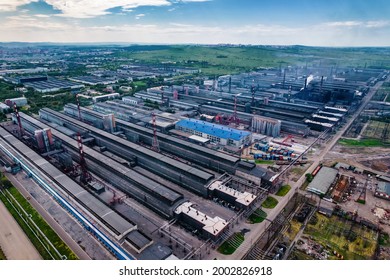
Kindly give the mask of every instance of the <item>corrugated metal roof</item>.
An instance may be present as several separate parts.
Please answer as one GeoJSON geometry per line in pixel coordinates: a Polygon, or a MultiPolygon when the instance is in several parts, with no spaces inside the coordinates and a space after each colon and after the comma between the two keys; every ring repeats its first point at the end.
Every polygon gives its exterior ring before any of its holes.
{"type": "Polygon", "coordinates": [[[390,195],[390,183],[384,182],[378,182],[377,192],[378,190],[378,192],[387,193],[385,194],[390,195]]]}
{"type": "Polygon", "coordinates": [[[331,185],[334,181],[338,172],[337,170],[332,168],[326,167],[322,167],[313,180],[309,185],[307,190],[316,193],[321,194],[325,194],[328,190],[331,185]]]}
{"type": "Polygon", "coordinates": [[[186,119],[178,122],[177,126],[183,127],[204,133],[210,135],[224,139],[232,139],[238,141],[251,134],[248,132],[228,127],[199,120],[193,119],[186,119]]]}

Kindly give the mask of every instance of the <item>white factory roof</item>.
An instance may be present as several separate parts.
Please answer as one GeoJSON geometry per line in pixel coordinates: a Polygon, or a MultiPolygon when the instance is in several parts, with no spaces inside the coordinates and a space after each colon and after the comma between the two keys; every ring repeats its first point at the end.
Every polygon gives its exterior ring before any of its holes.
{"type": "Polygon", "coordinates": [[[330,117],[321,116],[316,114],[313,114],[313,117],[316,118],[326,119],[330,121],[337,122],[340,120],[338,118],[330,117]]]}
{"type": "Polygon", "coordinates": [[[343,108],[335,107],[325,106],[325,109],[331,109],[346,113],[348,110],[343,108]]]}
{"type": "Polygon", "coordinates": [[[195,135],[192,135],[189,137],[188,138],[196,141],[202,143],[206,143],[210,141],[209,139],[205,138],[195,135]]]}
{"type": "Polygon", "coordinates": [[[219,191],[229,195],[236,198],[236,202],[237,202],[243,205],[248,206],[256,199],[256,195],[246,192],[241,192],[232,188],[228,187],[227,187],[220,181],[215,181],[209,186],[209,190],[211,190],[218,189],[219,191]]]}
{"type": "Polygon", "coordinates": [[[178,207],[176,208],[175,213],[179,215],[180,214],[184,214],[190,217],[200,223],[204,225],[203,230],[215,236],[219,234],[225,227],[227,227],[228,223],[227,221],[217,216],[213,218],[203,213],[192,207],[193,204],[190,202],[185,202],[178,207]]]}
{"type": "Polygon", "coordinates": [[[333,127],[333,124],[325,123],[318,122],[310,120],[305,120],[305,123],[309,123],[316,124],[326,127],[330,128],[333,127]]]}

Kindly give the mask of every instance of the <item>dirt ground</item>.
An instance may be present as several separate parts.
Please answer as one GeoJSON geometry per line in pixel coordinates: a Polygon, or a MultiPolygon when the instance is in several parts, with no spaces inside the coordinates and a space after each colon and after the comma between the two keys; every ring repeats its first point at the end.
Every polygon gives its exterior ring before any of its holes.
{"type": "Polygon", "coordinates": [[[8,211],[2,202],[0,202],[0,244],[3,251],[8,260],[38,260],[42,259],[40,255],[22,230],[12,216],[8,211]]]}

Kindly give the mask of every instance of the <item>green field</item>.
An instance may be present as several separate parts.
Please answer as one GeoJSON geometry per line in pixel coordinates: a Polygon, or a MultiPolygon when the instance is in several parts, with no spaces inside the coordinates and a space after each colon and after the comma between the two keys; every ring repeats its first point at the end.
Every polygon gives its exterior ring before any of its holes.
{"type": "Polygon", "coordinates": [[[279,47],[261,46],[205,46],[183,45],[175,45],[171,46],[132,46],[123,48],[114,55],[121,57],[129,58],[139,62],[150,64],[164,63],[170,65],[192,67],[201,69],[203,75],[217,75],[230,74],[249,71],[262,67],[285,67],[289,65],[300,66],[313,63],[330,66],[344,66],[363,67],[367,63],[366,67],[377,67],[390,68],[390,59],[386,56],[388,49],[362,48],[329,48],[294,46],[279,47]]]}
{"type": "MultiPolygon", "coordinates": [[[[370,259],[374,256],[377,244],[377,232],[359,225],[354,225],[353,230],[350,231],[352,221],[346,221],[336,216],[329,218],[317,213],[312,219],[314,219],[315,223],[311,221],[307,226],[304,233],[310,236],[324,247],[328,247],[330,252],[336,251],[344,257],[344,259],[353,260],[366,259],[370,259]]],[[[330,258],[337,259],[332,253],[330,258]]]]}
{"type": "Polygon", "coordinates": [[[364,147],[379,147],[384,146],[383,142],[381,140],[377,139],[364,139],[360,140],[348,139],[340,139],[338,143],[345,146],[364,147]]]}
{"type": "Polygon", "coordinates": [[[288,240],[290,243],[294,240],[300,229],[302,225],[303,224],[299,222],[295,219],[292,219],[289,224],[289,228],[287,230],[284,234],[288,239],[288,240]]]}
{"type": "Polygon", "coordinates": [[[370,120],[366,128],[361,135],[365,138],[370,139],[377,139],[390,144],[390,123],[383,122],[379,121],[370,120]]]}
{"type": "Polygon", "coordinates": [[[388,233],[381,233],[379,239],[379,243],[381,246],[390,247],[390,238],[388,233]]]}
{"type": "Polygon", "coordinates": [[[290,185],[285,185],[281,186],[281,187],[276,194],[278,196],[284,196],[290,191],[291,187],[290,185]]]}
{"type": "MultiPolygon", "coordinates": [[[[14,200],[15,199],[26,212],[31,215],[31,220],[33,221],[59,252],[60,254],[70,260],[74,260],[78,258],[54,231],[39,214],[19,192],[15,187],[12,187],[0,193],[0,198],[31,241],[43,258],[49,260],[53,258],[50,255],[39,241],[35,234],[39,236],[41,240],[44,240],[39,232],[35,229],[33,225],[25,215],[14,200]],[[9,194],[6,192],[9,191],[9,194]],[[16,207],[17,211],[14,207],[16,207]]],[[[61,257],[44,241],[43,242],[49,249],[50,252],[55,259],[60,259],[61,257]]]]}
{"type": "Polygon", "coordinates": [[[230,237],[218,248],[218,252],[225,255],[230,255],[234,253],[236,249],[240,246],[245,239],[243,234],[241,233],[235,233],[230,237]]]}
{"type": "Polygon", "coordinates": [[[7,259],[4,253],[1,248],[0,246],[0,260],[6,260],[7,259]]]}
{"type": "Polygon", "coordinates": [[[261,206],[264,208],[271,209],[275,207],[278,203],[278,200],[273,197],[269,196],[268,196],[264,202],[263,202],[261,206]]]}
{"type": "Polygon", "coordinates": [[[248,223],[254,224],[263,222],[266,218],[267,217],[267,213],[262,210],[259,208],[255,210],[254,213],[249,216],[247,222],[248,220],[248,223]]]}
{"type": "Polygon", "coordinates": [[[259,159],[254,161],[256,162],[254,163],[259,164],[271,165],[275,162],[274,161],[268,160],[261,160],[259,159]]]}

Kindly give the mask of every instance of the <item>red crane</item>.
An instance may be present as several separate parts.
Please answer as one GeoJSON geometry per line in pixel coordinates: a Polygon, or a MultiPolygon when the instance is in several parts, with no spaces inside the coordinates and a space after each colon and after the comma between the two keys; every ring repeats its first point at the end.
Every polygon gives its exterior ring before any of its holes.
{"type": "Polygon", "coordinates": [[[229,118],[229,123],[236,123],[234,124],[239,125],[240,121],[237,115],[237,96],[235,96],[234,99],[234,111],[233,115],[229,118]]]}
{"type": "Polygon", "coordinates": [[[293,141],[294,143],[293,139],[293,136],[292,135],[288,135],[282,142],[284,145],[290,138],[292,143],[293,141]]]}

